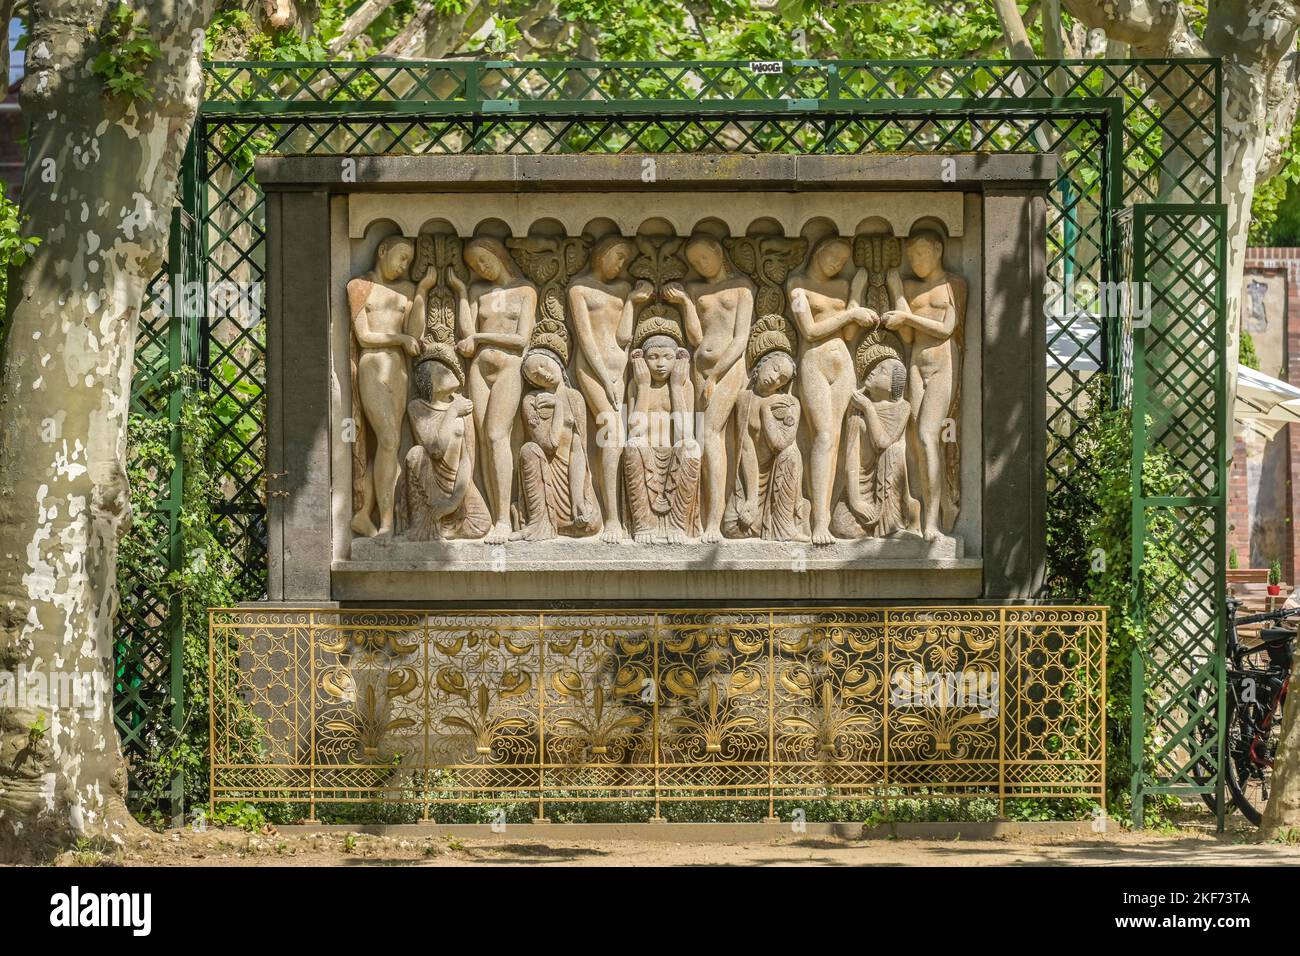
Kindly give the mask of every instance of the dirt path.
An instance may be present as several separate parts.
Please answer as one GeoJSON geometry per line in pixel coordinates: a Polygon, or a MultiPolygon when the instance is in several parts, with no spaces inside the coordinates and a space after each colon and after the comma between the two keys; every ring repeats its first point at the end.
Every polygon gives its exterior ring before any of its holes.
{"type": "Polygon", "coordinates": [[[791,837],[772,841],[731,844],[626,840],[591,841],[566,839],[561,832],[550,838],[512,838],[508,832],[485,839],[462,839],[436,833],[418,838],[339,833],[276,833],[250,834],[238,831],[172,831],[150,838],[145,846],[105,855],[88,849],[63,854],[58,865],[193,866],[353,866],[364,865],[435,866],[500,866],[831,865],[935,865],[958,866],[1021,865],[1244,865],[1300,863],[1300,846],[1249,843],[1243,833],[1224,836],[1186,830],[1165,833],[1113,833],[1088,837],[1002,840],[880,840],[858,841],[791,837]]]}

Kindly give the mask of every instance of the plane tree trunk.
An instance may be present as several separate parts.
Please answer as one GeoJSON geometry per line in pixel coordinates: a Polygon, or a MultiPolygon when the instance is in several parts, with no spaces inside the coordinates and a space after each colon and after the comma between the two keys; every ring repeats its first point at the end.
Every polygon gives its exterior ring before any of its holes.
{"type": "Polygon", "coordinates": [[[40,856],[82,837],[123,841],[137,830],[125,806],[126,771],[112,715],[112,671],[118,541],[130,521],[125,456],[136,328],[146,284],[163,263],[180,164],[200,100],[202,30],[212,14],[213,1],[136,2],[131,36],[153,38],[153,53],[134,60],[96,60],[103,52],[115,57],[124,49],[122,27],[112,20],[118,4],[104,0],[32,0],[29,44],[21,99],[29,133],[21,206],[27,234],[41,239],[34,255],[11,275],[4,354],[0,372],[0,674],[9,674],[15,693],[0,694],[0,856],[40,856]],[[105,82],[123,69],[142,77],[147,99],[111,91],[105,82]]]}

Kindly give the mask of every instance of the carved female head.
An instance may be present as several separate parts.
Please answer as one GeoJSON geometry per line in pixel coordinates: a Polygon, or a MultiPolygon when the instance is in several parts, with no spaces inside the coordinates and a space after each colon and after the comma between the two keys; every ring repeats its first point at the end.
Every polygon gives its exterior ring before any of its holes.
{"type": "Polygon", "coordinates": [[[592,255],[593,270],[602,280],[608,282],[620,275],[633,256],[634,245],[630,240],[622,236],[609,236],[599,241],[594,248],[592,255]]]}
{"type": "Polygon", "coordinates": [[[845,238],[833,234],[819,241],[812,253],[810,264],[825,280],[838,276],[851,256],[851,245],[845,238]]]}
{"type": "Polygon", "coordinates": [[[522,364],[522,373],[525,379],[536,388],[548,391],[556,390],[563,378],[563,370],[556,356],[549,351],[542,349],[531,349],[525,357],[522,364]]]}
{"type": "Polygon", "coordinates": [[[696,273],[706,280],[711,281],[725,277],[728,271],[725,255],[721,244],[716,240],[707,236],[698,236],[689,241],[685,249],[685,257],[696,273]]]}
{"type": "Polygon", "coordinates": [[[466,244],[463,255],[467,266],[478,276],[491,283],[503,284],[516,276],[516,269],[507,249],[501,241],[488,237],[478,237],[466,244]]]}
{"type": "Polygon", "coordinates": [[[651,335],[643,344],[641,348],[650,373],[651,381],[656,385],[661,385],[667,382],[674,364],[677,360],[679,351],[685,352],[669,335],[651,335]]]}
{"type": "Polygon", "coordinates": [[[903,397],[906,381],[906,366],[897,358],[888,358],[876,364],[867,374],[863,382],[863,390],[873,401],[897,401],[903,397]]]}
{"type": "Polygon", "coordinates": [[[380,242],[376,251],[376,269],[384,280],[390,282],[405,278],[414,255],[414,244],[408,239],[399,235],[387,237],[380,242]]]}
{"type": "Polygon", "coordinates": [[[922,229],[915,232],[906,242],[906,254],[913,274],[920,279],[924,279],[942,270],[942,260],[944,249],[944,242],[940,234],[931,229],[922,229]]]}
{"type": "Polygon", "coordinates": [[[456,373],[442,361],[437,359],[426,359],[415,364],[413,376],[416,394],[427,401],[448,397],[460,388],[460,380],[456,373]]]}
{"type": "Polygon", "coordinates": [[[907,372],[902,359],[904,354],[903,343],[895,332],[877,328],[867,332],[859,345],[855,359],[855,366],[863,392],[874,401],[895,400],[902,398],[905,389],[907,372]]]}
{"type": "Polygon", "coordinates": [[[796,370],[795,362],[790,355],[782,351],[772,351],[762,358],[754,371],[754,391],[763,396],[771,395],[783,388],[794,378],[796,370]]]}

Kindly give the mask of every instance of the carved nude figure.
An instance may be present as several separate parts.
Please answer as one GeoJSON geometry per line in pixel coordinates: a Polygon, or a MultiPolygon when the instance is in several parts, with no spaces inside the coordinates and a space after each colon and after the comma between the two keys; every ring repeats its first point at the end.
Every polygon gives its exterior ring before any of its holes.
{"type": "MultiPolygon", "coordinates": [[[[360,406],[353,415],[362,415],[375,438],[374,466],[363,469],[360,503],[351,522],[353,533],[364,536],[393,534],[401,432],[409,387],[408,362],[422,350],[418,336],[423,332],[426,295],[437,278],[432,267],[415,287],[406,277],[415,251],[412,241],[396,235],[382,240],[377,248],[374,268],[349,282],[346,288],[351,316],[355,351],[354,387],[360,406]],[[372,516],[377,509],[379,521],[377,527],[372,516]]],[[[358,466],[365,466],[365,434],[358,434],[359,456],[358,466]]]]}
{"type": "Polygon", "coordinates": [[[879,330],[867,333],[855,357],[861,388],[853,394],[845,438],[845,493],[836,506],[831,529],[840,538],[887,537],[906,531],[920,534],[919,505],[911,495],[908,484],[906,438],[911,410],[904,396],[907,376],[902,342],[895,333],[879,330]]]}
{"type": "Polygon", "coordinates": [[[861,330],[874,328],[880,321],[876,313],[856,303],[853,292],[860,295],[867,278],[860,270],[851,284],[840,276],[852,252],[848,241],[835,235],[820,241],[813,251],[806,270],[791,275],[787,281],[791,311],[800,336],[800,376],[803,411],[810,425],[809,488],[811,503],[811,532],[813,544],[829,544],[835,539],[830,529],[831,504],[842,425],[854,386],[854,368],[849,343],[861,330]]]}
{"type": "Polygon", "coordinates": [[[801,409],[799,400],[787,390],[796,373],[792,344],[785,330],[786,320],[777,314],[760,318],[750,342],[748,359],[753,368],[749,385],[738,399],[736,423],[738,460],[732,494],[721,526],[728,537],[740,538],[753,537],[778,541],[809,541],[809,506],[803,495],[803,460],[796,441],[801,409]]]}
{"type": "Polygon", "coordinates": [[[915,278],[903,280],[895,270],[889,277],[890,290],[899,305],[881,318],[885,326],[911,341],[906,397],[911,408],[911,432],[922,503],[922,530],[928,541],[938,539],[955,522],[959,489],[956,461],[956,434],[945,435],[945,419],[955,419],[961,335],[967,300],[966,280],[943,268],[944,240],[935,231],[921,230],[906,241],[905,254],[915,278]]]}
{"type": "Polygon", "coordinates": [[[675,322],[660,315],[641,322],[635,341],[640,344],[632,353],[633,381],[630,399],[629,436],[623,459],[630,531],[637,543],[679,543],[699,535],[699,507],[700,449],[694,438],[694,405],[690,377],[690,356],[683,344],[683,336],[675,322]]]}
{"type": "Polygon", "coordinates": [[[743,358],[753,318],[755,288],[749,280],[729,269],[722,245],[709,237],[697,237],[686,244],[685,257],[702,280],[683,287],[675,282],[664,287],[663,299],[682,308],[686,339],[694,354],[692,375],[695,392],[695,407],[701,414],[699,442],[702,450],[703,488],[703,542],[712,543],[722,539],[721,526],[726,498],[727,455],[725,430],[747,378],[743,358]]]}
{"type": "Polygon", "coordinates": [[[452,272],[447,281],[459,296],[457,353],[471,360],[468,379],[477,432],[482,445],[482,476],[494,524],[484,539],[489,545],[507,542],[512,531],[510,510],[513,470],[511,437],[522,394],[521,365],[523,352],[536,320],[537,289],[521,275],[503,244],[495,239],[478,237],[465,245],[464,260],[476,278],[469,287],[452,272]]]}
{"type": "Polygon", "coordinates": [[[521,449],[520,464],[521,493],[525,522],[514,538],[536,541],[554,538],[558,533],[579,538],[600,531],[601,519],[587,463],[586,435],[587,411],[581,393],[565,381],[564,369],[568,362],[568,338],[563,323],[545,319],[538,323],[522,364],[524,378],[533,388],[523,397],[523,413],[528,439],[521,449]]]}
{"type": "Polygon", "coordinates": [[[635,250],[631,241],[618,235],[601,240],[593,250],[589,271],[575,278],[568,289],[569,313],[578,344],[574,373],[601,439],[595,451],[602,516],[604,524],[603,540],[612,543],[623,541],[627,536],[619,512],[619,466],[625,439],[622,413],[625,397],[625,378],[635,307],[650,300],[654,288],[646,281],[638,282],[635,290],[621,277],[635,250]]]}
{"type": "Polygon", "coordinates": [[[475,441],[473,403],[460,393],[465,381],[454,352],[441,350],[438,343],[427,347],[413,374],[417,396],[407,408],[413,444],[406,456],[406,496],[408,519],[406,537],[412,540],[453,539],[479,539],[488,531],[491,522],[487,507],[474,483],[475,441]]]}

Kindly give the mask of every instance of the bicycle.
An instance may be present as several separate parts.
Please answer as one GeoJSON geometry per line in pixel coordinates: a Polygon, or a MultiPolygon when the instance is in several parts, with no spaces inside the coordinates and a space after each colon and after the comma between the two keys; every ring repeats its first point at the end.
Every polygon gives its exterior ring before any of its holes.
{"type": "MultiPolygon", "coordinates": [[[[1225,654],[1227,695],[1225,720],[1224,771],[1226,788],[1232,802],[1250,822],[1259,826],[1269,795],[1273,765],[1282,728],[1282,716],[1294,658],[1295,631],[1285,627],[1265,627],[1259,633],[1259,644],[1244,645],[1237,628],[1254,623],[1279,623],[1300,615],[1300,606],[1238,617],[1236,612],[1243,602],[1230,598],[1226,602],[1225,654]],[[1258,667],[1258,655],[1267,654],[1267,665],[1258,667]]],[[[1193,776],[1203,786],[1213,779],[1212,765],[1202,761],[1193,776]]],[[[1202,794],[1211,810],[1218,811],[1215,793],[1202,794]]],[[[1206,739],[1213,740],[1217,727],[1207,727],[1202,732],[1206,739]]]]}

